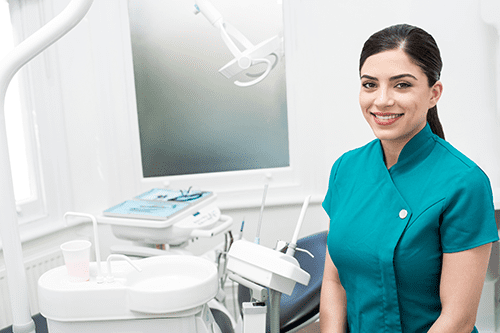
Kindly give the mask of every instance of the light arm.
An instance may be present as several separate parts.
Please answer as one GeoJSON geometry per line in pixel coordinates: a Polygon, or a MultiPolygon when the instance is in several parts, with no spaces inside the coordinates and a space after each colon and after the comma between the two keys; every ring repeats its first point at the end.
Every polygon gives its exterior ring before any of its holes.
{"type": "Polygon", "coordinates": [[[320,327],[322,333],[345,333],[347,323],[346,296],[345,291],[340,281],[337,269],[332,261],[327,249],[321,292],[320,305],[320,327]]]}
{"type": "Polygon", "coordinates": [[[2,191],[2,200],[0,200],[0,208],[2,218],[0,222],[0,235],[2,243],[4,257],[13,319],[13,332],[35,333],[35,326],[30,314],[27,283],[19,232],[9,155],[7,141],[4,109],[6,92],[10,82],[17,71],[37,55],[68,32],[86,15],[94,0],[73,0],[59,15],[20,44],[4,58],[0,62],[0,187],[2,191]]]}
{"type": "Polygon", "coordinates": [[[443,253],[443,259],[440,289],[440,294],[442,306],[442,310],[441,314],[428,333],[461,333],[459,332],[469,333],[473,330],[475,323],[477,311],[488,265],[491,249],[491,243],[465,251],[453,253],[443,253]]]}
{"type": "Polygon", "coordinates": [[[207,0],[196,0],[194,14],[202,13],[212,25],[218,29],[224,42],[235,58],[220,69],[219,72],[227,78],[230,78],[255,65],[265,63],[267,69],[257,75],[247,74],[247,76],[253,77],[257,76],[256,79],[246,82],[235,81],[236,85],[243,87],[254,85],[263,80],[277,64],[283,55],[283,38],[280,36],[274,36],[254,46],[242,33],[229,23],[224,21],[222,16],[212,4],[207,0]],[[241,51],[231,37],[240,43],[245,49],[241,51]],[[272,55],[274,58],[274,63],[266,58],[272,55]]]}

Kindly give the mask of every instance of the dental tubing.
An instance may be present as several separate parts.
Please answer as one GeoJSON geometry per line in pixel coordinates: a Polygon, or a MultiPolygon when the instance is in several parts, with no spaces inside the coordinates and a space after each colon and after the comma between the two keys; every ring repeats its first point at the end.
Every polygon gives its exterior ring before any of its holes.
{"type": "Polygon", "coordinates": [[[268,186],[270,186],[266,183],[264,187],[264,189],[261,206],[257,228],[256,236],[254,242],[254,243],[259,244],[260,244],[260,234],[262,222],[263,214],[267,194],[268,186]]]}
{"type": "Polygon", "coordinates": [[[288,246],[288,248],[286,252],[287,255],[293,256],[295,253],[298,236],[300,230],[311,198],[310,194],[309,196],[307,196],[304,202],[300,213],[298,222],[291,241],[288,246]]]}
{"type": "Polygon", "coordinates": [[[35,333],[35,324],[31,317],[29,304],[27,279],[23,260],[23,256],[18,223],[16,207],[6,132],[5,115],[4,111],[6,91],[14,75],[28,62],[67,33],[81,21],[91,7],[93,0],[73,0],[60,14],[20,44],[4,58],[0,62],[0,187],[3,191],[2,200],[0,200],[0,210],[2,214],[2,221],[0,221],[0,236],[2,243],[13,322],[12,328],[14,333],[35,333]]]}

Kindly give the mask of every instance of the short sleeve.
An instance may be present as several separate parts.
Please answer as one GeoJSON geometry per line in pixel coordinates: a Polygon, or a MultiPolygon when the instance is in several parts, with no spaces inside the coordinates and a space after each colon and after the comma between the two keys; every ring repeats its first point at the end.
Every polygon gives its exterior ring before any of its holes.
{"type": "Polygon", "coordinates": [[[488,178],[479,167],[475,166],[468,170],[452,184],[450,184],[450,192],[442,218],[440,229],[442,250],[446,253],[458,252],[474,248],[488,243],[497,241],[499,238],[496,223],[491,186],[488,178]]]}
{"type": "Polygon", "coordinates": [[[330,218],[331,219],[334,213],[334,210],[336,206],[335,203],[337,202],[336,197],[337,195],[335,183],[337,175],[338,170],[341,163],[342,156],[338,159],[337,159],[332,168],[330,174],[328,190],[324,200],[322,206],[330,218]]]}

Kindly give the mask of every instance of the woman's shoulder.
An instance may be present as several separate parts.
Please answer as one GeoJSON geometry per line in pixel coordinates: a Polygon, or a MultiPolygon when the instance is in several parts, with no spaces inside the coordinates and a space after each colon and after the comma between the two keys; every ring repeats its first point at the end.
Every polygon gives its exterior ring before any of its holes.
{"type": "Polygon", "coordinates": [[[485,172],[473,161],[447,141],[439,138],[436,141],[436,146],[434,150],[435,154],[435,161],[432,162],[440,166],[438,169],[442,171],[442,173],[446,174],[447,178],[454,183],[459,183],[471,185],[471,183],[485,183],[489,184],[489,179],[485,172]]]}
{"type": "Polygon", "coordinates": [[[463,153],[456,148],[450,143],[442,139],[438,138],[436,141],[436,147],[435,149],[440,162],[444,164],[452,170],[455,170],[456,172],[463,173],[475,172],[484,173],[478,165],[472,160],[463,153]]]}
{"type": "Polygon", "coordinates": [[[344,153],[336,160],[332,167],[331,172],[332,180],[340,171],[343,175],[344,173],[351,174],[359,172],[358,168],[366,168],[368,161],[374,157],[374,153],[375,154],[381,155],[381,150],[379,141],[380,140],[376,139],[360,147],[355,148],[344,153]]]}
{"type": "Polygon", "coordinates": [[[347,161],[354,162],[360,159],[367,158],[376,153],[380,153],[380,139],[375,139],[362,146],[352,149],[346,152],[340,157],[343,161],[347,161]]]}
{"type": "Polygon", "coordinates": [[[444,161],[448,163],[454,164],[461,169],[467,170],[468,169],[477,167],[477,164],[456,148],[449,142],[439,138],[436,138],[436,144],[437,152],[445,157],[444,161]]]}

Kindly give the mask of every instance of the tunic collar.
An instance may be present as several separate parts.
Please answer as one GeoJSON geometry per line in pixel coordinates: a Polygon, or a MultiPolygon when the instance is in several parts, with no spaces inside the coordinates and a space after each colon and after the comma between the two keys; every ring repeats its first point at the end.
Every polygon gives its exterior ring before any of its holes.
{"type": "Polygon", "coordinates": [[[389,169],[390,173],[392,173],[396,170],[405,169],[419,163],[428,156],[434,147],[436,141],[435,136],[430,128],[430,124],[426,124],[426,126],[411,139],[403,148],[399,156],[396,164],[389,169]]]}

